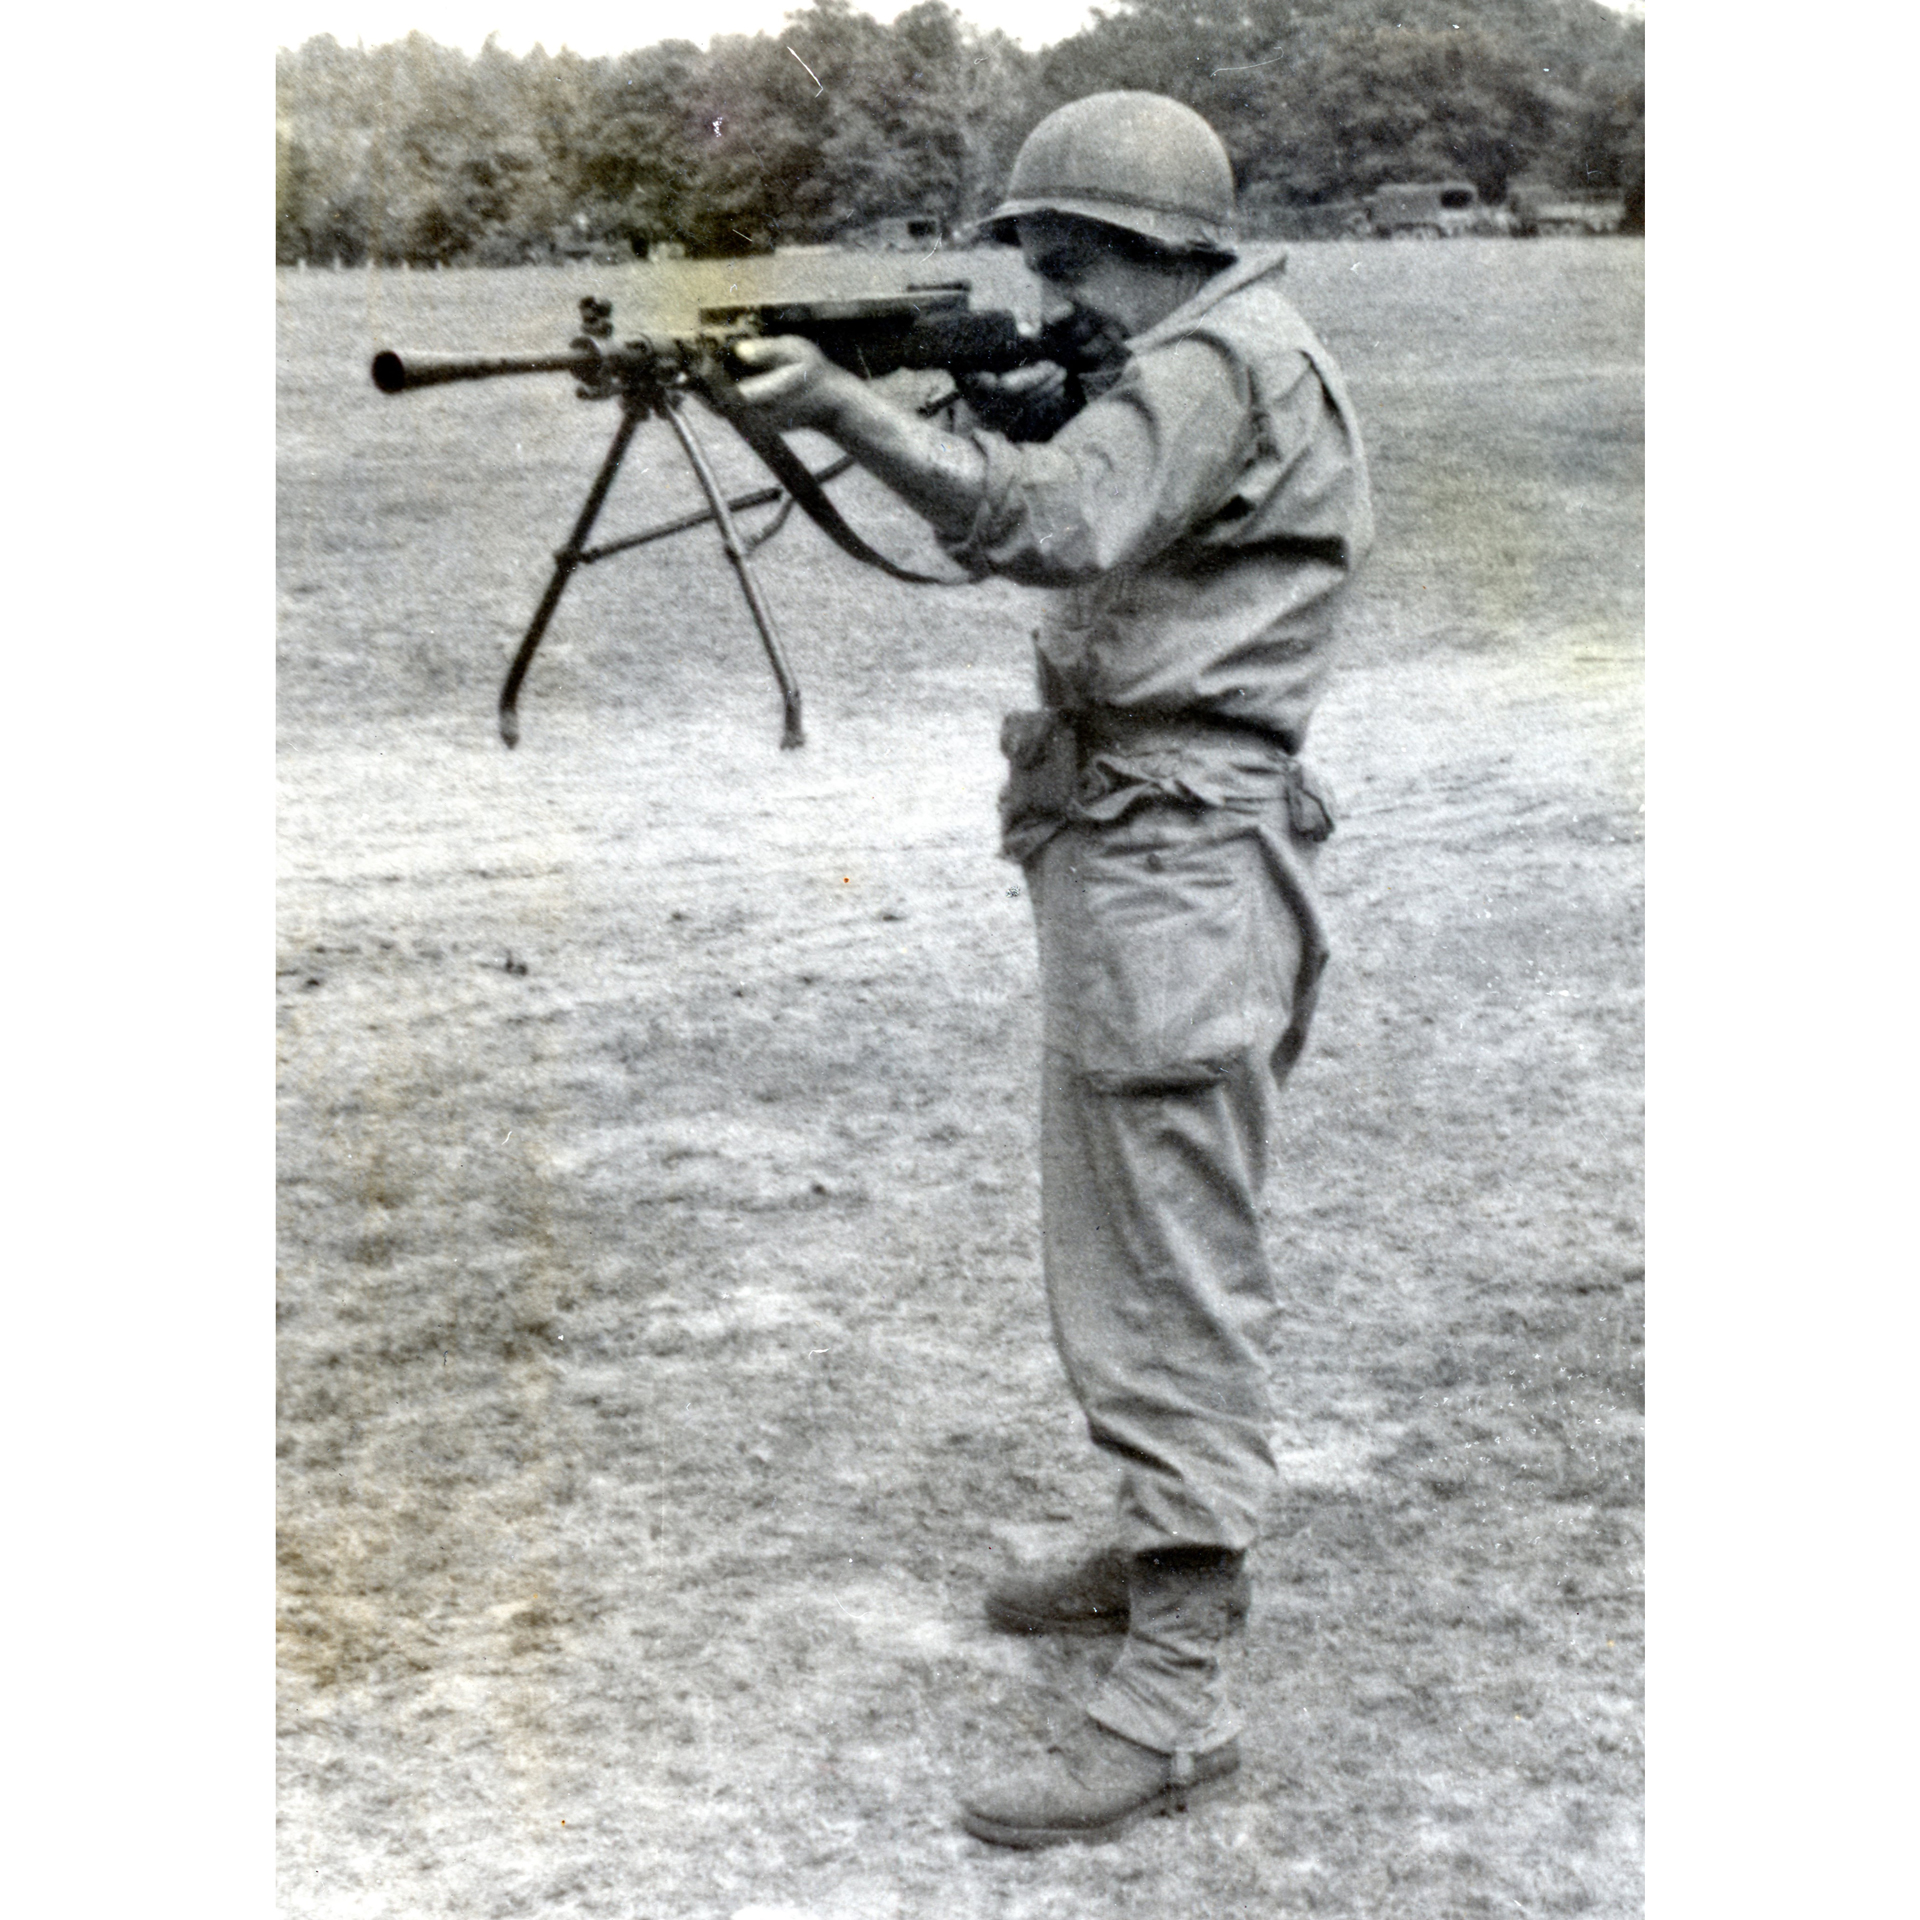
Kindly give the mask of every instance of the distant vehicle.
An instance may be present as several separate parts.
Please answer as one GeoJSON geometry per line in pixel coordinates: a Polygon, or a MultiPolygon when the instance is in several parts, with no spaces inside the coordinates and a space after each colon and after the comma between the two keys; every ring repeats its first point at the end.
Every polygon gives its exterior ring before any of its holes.
{"type": "Polygon", "coordinates": [[[1383,185],[1362,201],[1352,230],[1389,238],[1436,239],[1474,233],[1505,232],[1505,221],[1499,213],[1485,206],[1472,182],[1449,180],[1383,185]]]}
{"type": "Polygon", "coordinates": [[[928,252],[940,247],[944,239],[941,220],[935,215],[887,217],[846,230],[839,236],[840,244],[866,250],[928,252]]]}
{"type": "Polygon", "coordinates": [[[550,239],[550,256],[553,260],[570,264],[610,265],[630,261],[644,250],[644,241],[637,247],[632,241],[587,233],[574,228],[561,227],[553,230],[550,239]]]}
{"type": "Polygon", "coordinates": [[[1515,233],[1527,237],[1572,234],[1605,234],[1619,231],[1625,216],[1625,195],[1620,193],[1575,193],[1518,182],[1510,188],[1508,200],[1515,233]]]}

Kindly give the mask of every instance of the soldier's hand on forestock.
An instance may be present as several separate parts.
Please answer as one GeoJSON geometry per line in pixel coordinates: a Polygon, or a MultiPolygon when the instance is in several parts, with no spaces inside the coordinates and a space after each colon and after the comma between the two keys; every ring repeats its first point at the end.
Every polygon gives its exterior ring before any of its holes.
{"type": "Polygon", "coordinates": [[[858,384],[856,377],[833,365],[812,342],[794,335],[740,340],[731,353],[740,367],[751,371],[736,380],[735,395],[764,425],[780,430],[826,426],[834,415],[844,383],[858,384]]]}

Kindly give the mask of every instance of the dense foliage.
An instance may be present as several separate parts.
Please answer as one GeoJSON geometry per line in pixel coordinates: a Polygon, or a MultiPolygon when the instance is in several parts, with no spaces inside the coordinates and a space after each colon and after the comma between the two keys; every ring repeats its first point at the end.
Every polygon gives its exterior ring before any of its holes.
{"type": "Polygon", "coordinates": [[[1038,54],[970,25],[942,0],[924,0],[885,26],[841,0],[815,0],[777,35],[666,42],[612,58],[507,54],[491,41],[473,59],[421,36],[367,50],[317,38],[278,59],[277,257],[502,262],[561,247],[682,245],[690,252],[728,252],[836,237],[883,218],[925,214],[950,227],[987,209],[1026,130],[1061,101],[1110,87],[1147,87],[1191,102],[1229,145],[1251,225],[1298,231],[1314,213],[1389,181],[1465,177],[1496,203],[1522,174],[1554,187],[1623,189],[1636,216],[1644,197],[1642,28],[1586,0],[1123,0],[1078,35],[1038,54]]]}

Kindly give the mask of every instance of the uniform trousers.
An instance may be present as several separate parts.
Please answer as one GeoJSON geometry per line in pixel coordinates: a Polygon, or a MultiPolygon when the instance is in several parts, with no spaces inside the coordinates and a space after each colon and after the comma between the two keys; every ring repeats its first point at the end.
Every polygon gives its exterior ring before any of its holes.
{"type": "MultiPolygon", "coordinates": [[[[1284,795],[1276,788],[1263,803],[1200,808],[1151,799],[1115,820],[1063,824],[1026,863],[1039,940],[1045,1040],[1042,1091],[1042,1229],[1047,1292],[1056,1346],[1095,1445],[1119,1466],[1118,1540],[1128,1554],[1196,1547],[1243,1551],[1255,1541],[1275,1480],[1265,1349],[1277,1300],[1260,1218],[1280,1085],[1300,1048],[1327,949],[1305,871],[1314,847],[1290,833],[1284,795]]],[[[1203,1750],[1231,1736],[1234,1723],[1218,1675],[1196,1695],[1177,1675],[1125,1657],[1093,1709],[1096,1718],[1156,1748],[1203,1750]]]]}

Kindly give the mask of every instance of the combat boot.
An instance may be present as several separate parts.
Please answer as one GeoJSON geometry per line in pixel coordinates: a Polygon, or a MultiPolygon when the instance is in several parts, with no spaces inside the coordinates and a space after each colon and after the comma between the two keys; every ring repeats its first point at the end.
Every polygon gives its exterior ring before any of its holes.
{"type": "Polygon", "coordinates": [[[1008,1574],[990,1585],[983,1605],[987,1623],[995,1631],[1024,1634],[1053,1633],[1087,1637],[1124,1633],[1127,1629],[1129,1560],[1118,1548],[1106,1547],[1070,1564],[1008,1574]]]}
{"type": "Polygon", "coordinates": [[[1146,1814],[1184,1812],[1196,1793],[1216,1791],[1241,1765],[1237,1741],[1200,1753],[1162,1753],[1148,1749],[1085,1718],[1031,1764],[997,1776],[962,1800],[962,1822],[968,1833],[996,1845],[1035,1850],[1065,1843],[1111,1841],[1146,1814]]]}
{"type": "MultiPolygon", "coordinates": [[[[1110,1545],[1071,1563],[1007,1574],[990,1586],[983,1605],[987,1624],[998,1632],[1025,1634],[1053,1633],[1081,1637],[1124,1634],[1128,1629],[1131,1558],[1110,1545]]],[[[1244,1625],[1250,1602],[1250,1586],[1243,1565],[1238,1568],[1228,1600],[1234,1627],[1244,1625]]]]}
{"type": "Polygon", "coordinates": [[[976,1837],[1004,1846],[1028,1848],[1110,1839],[1145,1813],[1184,1810],[1192,1789],[1223,1784],[1239,1769],[1238,1720],[1228,1696],[1227,1664],[1247,1607],[1244,1555],[1215,1549],[1185,1549],[1138,1555],[1126,1561],[1128,1610],[1127,1640],[1076,1729],[1029,1766],[1003,1773],[962,1800],[963,1824],[976,1837]]]}

